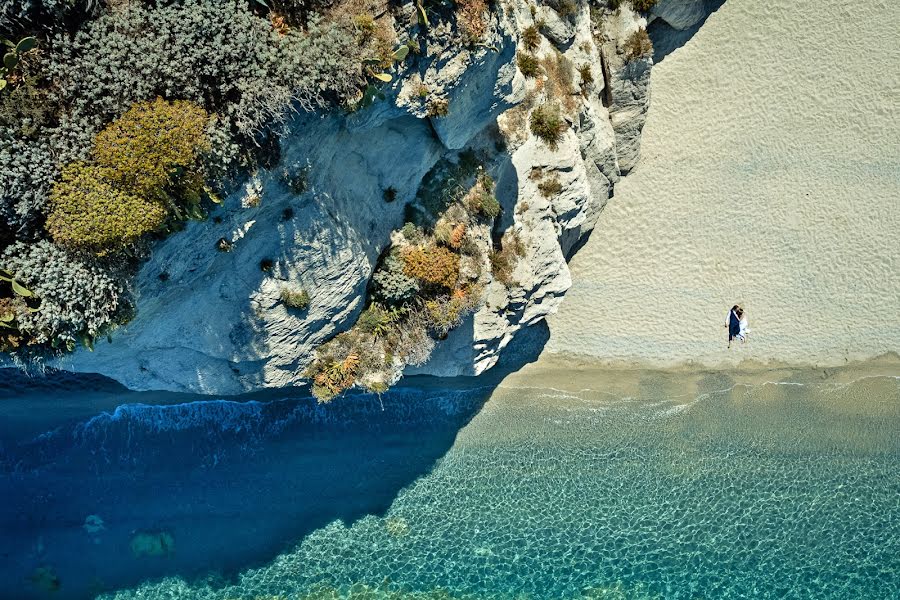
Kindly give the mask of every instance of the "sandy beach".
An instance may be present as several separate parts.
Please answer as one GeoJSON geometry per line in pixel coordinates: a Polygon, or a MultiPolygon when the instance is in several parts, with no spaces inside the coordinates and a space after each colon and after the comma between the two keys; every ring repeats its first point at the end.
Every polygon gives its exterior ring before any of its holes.
{"type": "Polygon", "coordinates": [[[896,33],[900,27],[900,4],[876,0],[853,2],[811,0],[766,2],[728,0],[685,45],[667,56],[653,70],[651,108],[643,136],[641,162],[618,186],[588,243],[571,261],[573,284],[558,314],[549,320],[552,334],[544,354],[548,360],[573,355],[594,361],[671,367],[677,365],[724,366],[740,362],[836,365],[900,350],[900,50],[896,33]],[[751,331],[749,341],[727,351],[724,323],[728,309],[737,302],[747,309],[751,331]]]}

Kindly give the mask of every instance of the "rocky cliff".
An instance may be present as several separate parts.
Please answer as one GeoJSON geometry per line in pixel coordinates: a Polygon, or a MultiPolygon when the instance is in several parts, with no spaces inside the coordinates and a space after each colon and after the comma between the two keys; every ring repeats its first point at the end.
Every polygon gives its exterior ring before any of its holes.
{"type": "MultiPolygon", "coordinates": [[[[594,226],[618,179],[634,167],[649,100],[651,57],[635,45],[635,32],[646,28],[646,19],[623,3],[618,10],[592,8],[585,2],[576,3],[574,11],[532,6],[520,0],[500,4],[492,14],[483,43],[468,48],[454,31],[437,27],[428,34],[417,69],[400,72],[371,106],[352,114],[298,114],[282,139],[279,164],[253,174],[205,221],[192,223],[158,245],[138,276],[137,316],[90,352],[80,351],[59,361],[59,368],[105,374],[134,389],[158,389],[224,394],[300,383],[316,347],[353,324],[365,304],[367,283],[393,229],[403,225],[405,204],[412,202],[424,177],[442,159],[454,160],[462,149],[478,150],[485,158],[503,211],[493,230],[495,236],[512,229],[524,243],[524,254],[515,266],[512,283],[489,280],[479,309],[437,346],[430,362],[407,372],[441,375],[476,375],[491,367],[519,330],[539,322],[556,310],[571,282],[566,259],[594,226]],[[528,131],[528,113],[552,88],[563,106],[567,126],[554,149],[528,131]],[[285,282],[305,288],[312,298],[308,310],[289,311],[278,297],[285,282]],[[529,53],[550,66],[542,76],[527,78],[517,66],[516,56],[527,46],[529,53]],[[447,114],[439,115],[428,102],[436,98],[446,103],[447,114]],[[531,26],[541,32],[538,40],[522,38],[531,26]]],[[[687,27],[706,15],[690,8],[703,2],[662,0],[651,17],[666,19],[676,28],[687,27]]],[[[415,16],[414,2],[400,10],[400,18],[415,16]]]]}

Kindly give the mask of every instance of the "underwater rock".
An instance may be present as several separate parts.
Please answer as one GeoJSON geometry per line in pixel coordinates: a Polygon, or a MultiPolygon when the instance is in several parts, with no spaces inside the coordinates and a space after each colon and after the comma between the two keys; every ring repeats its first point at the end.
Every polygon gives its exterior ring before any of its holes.
{"type": "Polygon", "coordinates": [[[174,538],[170,533],[163,531],[161,532],[139,532],[133,536],[130,542],[130,548],[135,557],[159,557],[168,556],[174,553],[174,538]]]}
{"type": "Polygon", "coordinates": [[[49,566],[43,566],[35,569],[31,576],[29,577],[29,581],[39,590],[45,592],[55,592],[59,590],[61,586],[61,582],[54,569],[49,566]]]}
{"type": "Polygon", "coordinates": [[[82,527],[89,534],[94,535],[106,529],[103,521],[98,515],[88,515],[85,519],[85,521],[82,527]]]}
{"type": "Polygon", "coordinates": [[[385,527],[389,535],[396,538],[404,537],[410,533],[410,527],[406,519],[399,517],[391,517],[385,520],[385,527]]]}

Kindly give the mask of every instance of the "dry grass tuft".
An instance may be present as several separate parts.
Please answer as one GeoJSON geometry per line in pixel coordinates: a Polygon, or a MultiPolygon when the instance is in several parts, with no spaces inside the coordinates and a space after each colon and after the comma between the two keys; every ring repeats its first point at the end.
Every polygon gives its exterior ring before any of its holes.
{"type": "Polygon", "coordinates": [[[626,41],[624,45],[625,56],[628,61],[632,60],[648,58],[652,56],[653,52],[653,46],[646,29],[642,28],[634,32],[626,41]]]}

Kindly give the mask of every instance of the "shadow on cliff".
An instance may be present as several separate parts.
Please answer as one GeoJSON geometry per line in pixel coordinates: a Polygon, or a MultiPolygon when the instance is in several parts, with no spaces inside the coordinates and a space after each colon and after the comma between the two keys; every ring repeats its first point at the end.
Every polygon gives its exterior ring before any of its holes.
{"type": "Polygon", "coordinates": [[[320,406],[301,389],[269,391],[225,400],[175,393],[132,392],[96,376],[71,376],[33,382],[10,370],[0,371],[9,393],[0,404],[0,521],[0,598],[30,599],[45,597],[33,575],[48,566],[59,581],[56,599],[88,598],[101,591],[134,586],[147,579],[174,576],[224,583],[251,566],[267,563],[315,530],[337,520],[348,526],[368,514],[382,518],[400,491],[431,471],[453,444],[459,430],[473,418],[505,375],[535,358],[549,335],[544,325],[515,340],[496,369],[484,378],[439,379],[413,376],[385,395],[352,394],[320,406]]]}
{"type": "Polygon", "coordinates": [[[659,64],[670,54],[687,43],[700,29],[708,17],[719,9],[727,0],[704,0],[704,15],[702,19],[693,25],[683,30],[676,29],[658,17],[646,28],[654,47],[653,59],[655,64],[659,64]]]}

